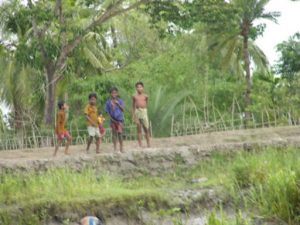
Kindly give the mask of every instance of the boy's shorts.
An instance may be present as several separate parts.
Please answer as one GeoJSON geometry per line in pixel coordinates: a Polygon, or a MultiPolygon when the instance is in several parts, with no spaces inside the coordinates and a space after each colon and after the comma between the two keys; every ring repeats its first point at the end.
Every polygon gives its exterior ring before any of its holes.
{"type": "Polygon", "coordinates": [[[106,134],[106,130],[101,124],[99,127],[100,134],[103,136],[106,134]]]}
{"type": "Polygon", "coordinates": [[[58,140],[69,139],[71,138],[71,136],[68,131],[64,131],[63,133],[57,134],[57,138],[58,140]]]}
{"type": "Polygon", "coordinates": [[[137,108],[135,111],[135,115],[138,120],[142,126],[146,128],[147,129],[149,129],[149,122],[147,110],[146,108],[137,108]]]}
{"type": "Polygon", "coordinates": [[[99,138],[101,137],[100,132],[98,127],[89,126],[87,127],[88,133],[88,134],[90,137],[94,137],[99,138]]]}
{"type": "Polygon", "coordinates": [[[113,121],[112,120],[111,125],[112,130],[118,133],[122,133],[123,131],[123,123],[121,122],[113,121]]]}

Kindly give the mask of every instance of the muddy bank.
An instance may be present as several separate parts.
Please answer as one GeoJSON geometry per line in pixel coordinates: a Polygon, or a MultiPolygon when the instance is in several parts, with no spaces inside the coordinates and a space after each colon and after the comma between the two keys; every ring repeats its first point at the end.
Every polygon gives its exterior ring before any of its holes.
{"type": "Polygon", "coordinates": [[[295,147],[300,147],[300,130],[297,126],[290,128],[276,128],[269,129],[223,132],[207,134],[203,135],[154,140],[154,147],[147,149],[137,149],[136,146],[128,144],[127,150],[124,154],[111,153],[108,145],[104,146],[103,153],[97,155],[93,153],[89,154],[84,153],[84,146],[75,146],[71,156],[64,156],[61,152],[59,157],[55,158],[51,157],[52,151],[48,149],[21,151],[6,151],[0,152],[0,174],[10,173],[9,174],[17,173],[36,172],[40,173],[55,168],[68,168],[72,170],[79,171],[87,167],[114,174],[131,177],[146,174],[150,174],[154,175],[170,171],[178,165],[190,167],[206,159],[216,151],[220,152],[249,151],[253,149],[260,149],[268,147],[281,148],[290,146],[295,147]]]}
{"type": "Polygon", "coordinates": [[[157,175],[175,168],[177,165],[186,166],[192,166],[207,158],[216,151],[228,152],[229,153],[235,151],[256,149],[268,147],[274,147],[278,148],[290,146],[300,145],[300,142],[294,143],[289,143],[288,141],[278,140],[269,140],[271,141],[251,142],[246,142],[230,144],[218,144],[209,146],[193,145],[189,146],[156,148],[140,151],[131,151],[123,154],[105,153],[98,155],[90,155],[84,154],[68,157],[63,157],[59,159],[55,159],[51,158],[47,159],[36,159],[16,160],[12,161],[2,160],[0,162],[0,173],[3,174],[8,173],[8,174],[32,172],[44,172],[51,169],[58,168],[64,168],[66,167],[72,170],[80,171],[87,167],[99,170],[99,172],[104,171],[115,174],[119,174],[123,176],[130,176],[148,174],[157,175]]]}
{"type": "MultiPolygon", "coordinates": [[[[5,175],[38,173],[44,176],[44,172],[57,168],[66,168],[71,171],[81,172],[87,167],[95,170],[97,175],[102,173],[116,175],[125,180],[145,175],[151,175],[163,178],[162,174],[172,174],[173,170],[190,168],[202,161],[208,159],[216,152],[228,154],[240,151],[249,151],[263,149],[269,147],[279,148],[300,147],[300,127],[285,127],[253,130],[230,131],[183,137],[177,137],[165,139],[153,139],[153,148],[145,149],[137,149],[136,143],[127,143],[125,154],[117,154],[111,153],[111,145],[103,145],[103,154],[83,154],[84,146],[73,146],[72,155],[67,157],[61,154],[55,159],[51,157],[52,149],[29,150],[0,152],[0,174],[5,175]]],[[[24,219],[25,224],[40,224],[33,221],[41,221],[45,218],[44,225],[74,224],[86,215],[94,215],[103,219],[106,225],[125,225],[161,224],[165,225],[174,224],[174,218],[185,225],[200,225],[205,224],[207,214],[221,204],[226,210],[232,210],[232,201],[224,187],[210,186],[191,188],[190,182],[204,182],[211,177],[197,177],[197,180],[188,180],[183,189],[167,189],[162,195],[141,193],[133,197],[129,195],[123,199],[116,198],[113,202],[110,198],[98,200],[93,199],[71,199],[67,202],[57,203],[51,199],[47,201],[33,202],[32,205],[15,203],[9,209],[4,203],[0,203],[0,221],[5,221],[6,217],[13,219],[24,219]],[[32,219],[33,223],[26,223],[32,219]]],[[[5,225],[12,225],[7,218],[5,225]]],[[[26,176],[24,176],[24,184],[26,184],[26,176]]]]}
{"type": "Polygon", "coordinates": [[[32,171],[40,172],[53,168],[68,167],[75,170],[80,170],[84,167],[88,166],[115,173],[125,174],[134,172],[137,173],[159,173],[173,167],[176,163],[180,162],[188,166],[193,165],[209,156],[215,151],[229,151],[250,150],[254,148],[258,148],[270,146],[275,147],[300,146],[300,127],[296,126],[292,127],[282,127],[242,130],[206,133],[198,135],[155,139],[152,139],[152,148],[146,149],[139,149],[136,142],[125,142],[126,153],[122,154],[113,154],[112,148],[111,144],[105,144],[101,146],[103,152],[99,155],[96,155],[91,148],[92,154],[84,154],[85,146],[71,146],[71,156],[67,157],[63,155],[61,150],[58,157],[54,159],[52,156],[53,148],[22,150],[0,151],[0,173],[12,173],[32,171]]]}

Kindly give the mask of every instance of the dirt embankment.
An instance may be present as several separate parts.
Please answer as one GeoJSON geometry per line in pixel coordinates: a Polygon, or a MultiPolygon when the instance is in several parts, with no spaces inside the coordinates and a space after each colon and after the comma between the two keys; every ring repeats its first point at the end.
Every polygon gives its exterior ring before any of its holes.
{"type": "Polygon", "coordinates": [[[71,156],[64,156],[61,150],[56,158],[52,157],[53,149],[40,149],[22,150],[0,151],[0,174],[7,173],[42,172],[54,168],[59,168],[66,167],[79,171],[88,166],[96,169],[100,171],[105,171],[122,175],[131,176],[142,174],[159,174],[174,168],[174,165],[179,163],[187,166],[191,166],[208,157],[215,151],[236,151],[245,150],[249,151],[254,148],[271,146],[275,147],[300,146],[300,127],[282,127],[231,131],[208,133],[193,136],[153,139],[152,148],[139,148],[135,142],[129,142],[125,143],[126,152],[122,154],[113,153],[112,146],[108,144],[103,145],[101,154],[96,155],[91,148],[91,155],[84,152],[85,146],[71,146],[71,156]]]}
{"type": "MultiPolygon", "coordinates": [[[[94,168],[100,175],[102,172],[116,174],[124,177],[134,177],[146,174],[157,175],[174,170],[178,165],[185,167],[191,167],[206,159],[216,151],[228,153],[238,151],[249,151],[262,148],[269,147],[281,148],[291,146],[296,147],[300,146],[300,127],[280,127],[276,128],[271,128],[233,131],[209,133],[194,136],[152,139],[153,148],[139,149],[136,142],[128,142],[125,144],[126,152],[123,154],[112,153],[112,146],[106,144],[102,146],[102,153],[97,155],[91,150],[91,155],[84,152],[85,146],[71,146],[71,156],[64,156],[62,149],[56,158],[52,157],[53,149],[36,149],[26,150],[4,151],[0,151],[0,174],[11,174],[35,172],[39,173],[56,168],[68,168],[76,171],[80,171],[87,167],[94,168]]],[[[104,214],[103,203],[91,200],[86,209],[83,205],[77,204],[75,208],[66,208],[63,212],[61,207],[53,207],[49,205],[44,209],[52,218],[48,224],[51,225],[66,224],[75,225],[83,215],[89,215],[89,210],[102,212],[99,215],[103,214],[107,225],[160,224],[168,225],[172,223],[172,215],[164,221],[160,217],[156,218],[149,214],[146,209],[136,209],[138,220],[132,218],[126,214],[132,214],[132,211],[127,212],[128,204],[115,206],[111,210],[108,203],[105,208],[111,212],[104,214]],[[61,221],[69,221],[68,224],[61,221]]],[[[199,213],[208,210],[212,209],[217,205],[221,203],[226,205],[227,197],[222,190],[217,188],[208,188],[179,190],[169,193],[172,199],[172,205],[168,205],[167,210],[180,208],[180,212],[184,212],[188,208],[198,215],[194,218],[186,218],[184,224],[193,225],[205,224],[205,216],[201,217],[199,213]],[[197,211],[196,207],[200,207],[197,211]]],[[[3,209],[8,210],[8,216],[18,217],[23,214],[25,209],[16,207],[16,209],[3,209]]],[[[139,202],[138,199],[129,199],[133,203],[139,202]]],[[[162,204],[162,208],[165,202],[156,204],[162,204]]],[[[154,199],[148,201],[159,201],[154,199]]],[[[184,218],[185,213],[181,214],[184,218]]],[[[31,210],[28,215],[32,213],[31,210]]]]}

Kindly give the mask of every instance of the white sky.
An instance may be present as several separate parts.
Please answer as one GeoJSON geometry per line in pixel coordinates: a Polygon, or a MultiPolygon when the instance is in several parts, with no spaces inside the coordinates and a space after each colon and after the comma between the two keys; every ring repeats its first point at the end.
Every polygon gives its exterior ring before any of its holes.
{"type": "Polygon", "coordinates": [[[274,11],[278,11],[282,14],[278,19],[278,24],[268,21],[264,21],[267,25],[266,29],[264,33],[263,37],[258,38],[256,42],[258,46],[262,49],[267,56],[271,65],[274,64],[279,57],[277,53],[275,48],[277,44],[282,42],[286,40],[291,36],[297,32],[300,32],[300,1],[296,2],[289,0],[271,0],[266,7],[266,12],[274,11]]]}
{"type": "MultiPolygon", "coordinates": [[[[266,7],[266,11],[278,11],[282,14],[278,19],[278,24],[272,23],[274,22],[264,21],[267,25],[266,29],[263,36],[258,38],[256,42],[258,46],[262,49],[267,56],[271,65],[274,64],[279,57],[275,49],[276,45],[281,42],[287,40],[291,36],[297,32],[300,32],[300,1],[296,2],[289,0],[271,0],[266,7]]],[[[0,104],[0,108],[7,112],[7,108],[0,104]]],[[[0,0],[0,5],[2,1],[4,0],[0,0]]]]}

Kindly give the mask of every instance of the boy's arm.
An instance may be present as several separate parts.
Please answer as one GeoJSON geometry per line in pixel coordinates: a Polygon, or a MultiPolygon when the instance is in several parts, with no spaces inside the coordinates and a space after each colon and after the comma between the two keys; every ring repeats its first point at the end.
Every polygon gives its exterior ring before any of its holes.
{"type": "Polygon", "coordinates": [[[112,118],[111,113],[110,107],[110,103],[108,100],[106,103],[105,110],[106,112],[109,116],[112,121],[116,121],[112,118]]]}
{"type": "Polygon", "coordinates": [[[137,118],[135,114],[136,109],[136,105],[135,102],[136,104],[135,96],[133,96],[132,99],[132,118],[133,122],[138,123],[137,118]]]}
{"type": "Polygon", "coordinates": [[[146,101],[146,105],[148,108],[148,99],[149,99],[147,94],[146,96],[145,94],[146,101]]]}
{"type": "Polygon", "coordinates": [[[134,113],[136,109],[135,98],[135,96],[132,96],[132,114],[134,117],[134,113]]]}
{"type": "Polygon", "coordinates": [[[86,118],[89,122],[95,126],[98,126],[98,124],[91,120],[91,118],[86,114],[85,113],[86,118]]]}
{"type": "Polygon", "coordinates": [[[126,110],[124,109],[124,104],[123,101],[121,99],[120,102],[119,101],[116,101],[117,106],[120,108],[123,113],[126,110]],[[120,102],[121,102],[121,103],[120,102]]]}

